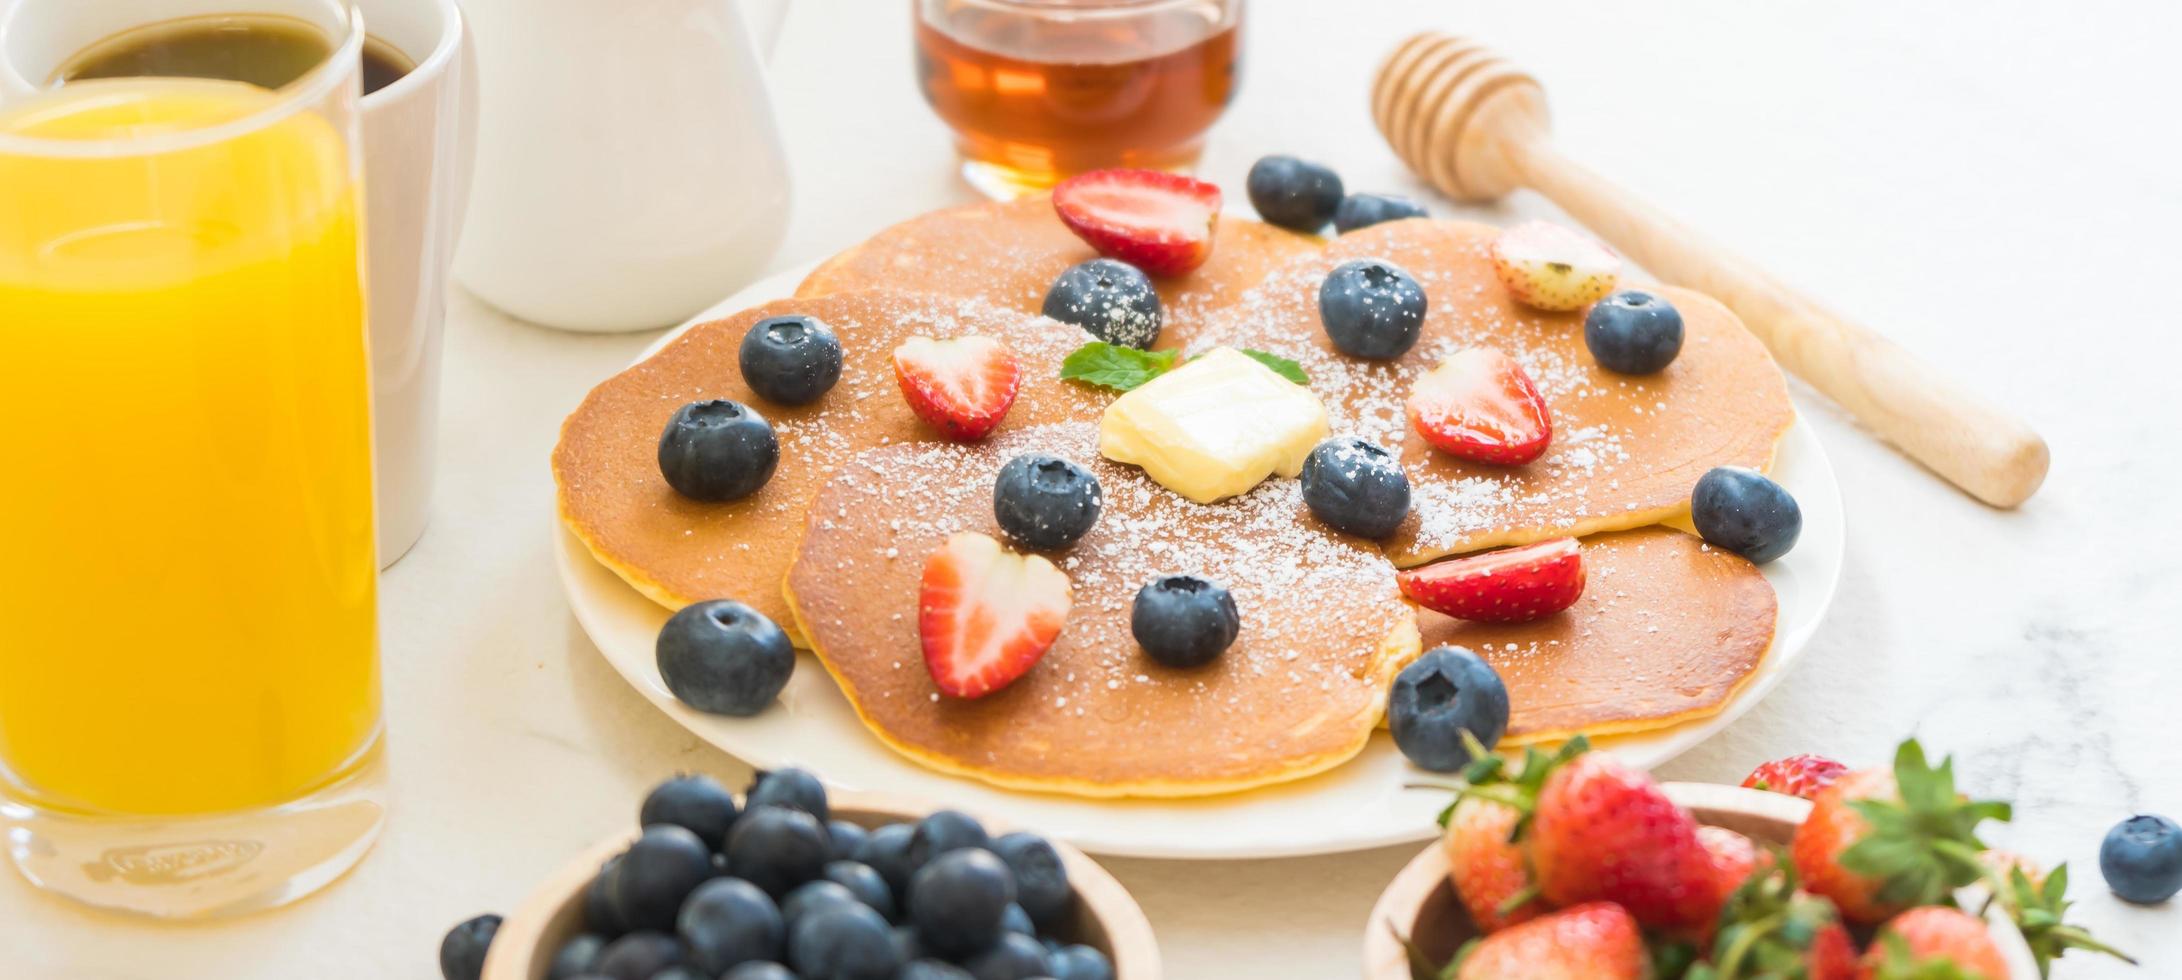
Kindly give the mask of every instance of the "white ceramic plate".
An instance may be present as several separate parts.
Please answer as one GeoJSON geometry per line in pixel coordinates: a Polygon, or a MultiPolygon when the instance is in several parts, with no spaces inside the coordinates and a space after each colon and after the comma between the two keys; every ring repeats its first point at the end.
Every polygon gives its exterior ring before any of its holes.
{"type": "MultiPolygon", "coordinates": [[[[1434,776],[1409,766],[1382,730],[1353,761],[1318,776],[1266,789],[1195,800],[1095,800],[1011,791],[931,771],[894,753],[867,732],[826,672],[806,655],[776,706],[751,719],[706,715],[681,705],[665,688],[654,662],[654,639],[670,612],[632,590],[556,523],[557,557],[573,612],[605,657],[637,690],[690,731],[757,768],[800,765],[845,788],[927,799],[1034,827],[1092,853],[1159,858],[1238,859],[1338,852],[1420,840],[1434,835],[1436,815],[1448,799],[1441,789],[1405,789],[1405,784],[1434,776]]],[[[1763,569],[1779,596],[1781,619],[1773,648],[1735,700],[1711,718],[1662,731],[1607,740],[1609,749],[1645,769],[1661,764],[1730,724],[1776,686],[1815,631],[1833,596],[1841,568],[1845,532],[1839,492],[1828,460],[1809,428],[1797,422],[1782,442],[1774,476],[1796,496],[1806,522],[1796,550],[1763,569]]],[[[692,320],[698,322],[791,294],[811,265],[768,276],[692,320]]],[[[647,357],[682,331],[677,328],[644,353],[647,357]]]]}

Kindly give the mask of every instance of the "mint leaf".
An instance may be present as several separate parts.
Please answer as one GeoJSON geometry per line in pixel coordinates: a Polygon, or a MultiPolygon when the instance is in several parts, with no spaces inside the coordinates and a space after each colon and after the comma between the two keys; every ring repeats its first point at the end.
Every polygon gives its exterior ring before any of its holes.
{"type": "Polygon", "coordinates": [[[1062,362],[1060,378],[1125,391],[1129,391],[1157,377],[1173,367],[1178,355],[1175,351],[1147,351],[1114,345],[1100,341],[1091,341],[1073,352],[1062,362]]]}
{"type": "Polygon", "coordinates": [[[1301,385],[1308,385],[1308,377],[1297,362],[1267,352],[1251,349],[1241,349],[1241,353],[1264,365],[1291,382],[1301,385]]]}

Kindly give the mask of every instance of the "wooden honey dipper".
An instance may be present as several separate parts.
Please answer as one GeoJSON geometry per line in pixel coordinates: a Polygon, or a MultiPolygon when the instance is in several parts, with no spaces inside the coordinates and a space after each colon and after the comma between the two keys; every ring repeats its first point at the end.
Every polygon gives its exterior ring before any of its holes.
{"type": "Polygon", "coordinates": [[[1428,31],[1411,37],[1393,51],[1376,72],[1371,102],[1377,125],[1398,156],[1425,181],[1461,202],[1490,202],[1524,186],[1537,191],[1664,281],[1708,293],[1732,309],[1782,364],[1851,412],[1875,433],[1976,498],[1998,507],[2014,507],[2036,493],[2049,467],[2047,444],[2022,419],[1959,387],[1880,334],[1828,311],[1741,257],[1709,242],[1678,221],[1554,150],[1544,95],[1537,80],[1473,40],[1428,31]]]}

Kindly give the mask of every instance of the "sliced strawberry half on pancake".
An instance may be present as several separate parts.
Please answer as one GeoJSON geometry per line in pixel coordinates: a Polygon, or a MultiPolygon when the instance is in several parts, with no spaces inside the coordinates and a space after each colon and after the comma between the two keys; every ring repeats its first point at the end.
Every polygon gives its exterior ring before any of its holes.
{"type": "Polygon", "coordinates": [[[941,693],[960,698],[979,698],[1009,685],[1032,668],[1052,646],[1061,631],[1071,604],[1071,586],[1065,574],[1043,556],[1013,554],[988,535],[958,532],[927,560],[920,587],[919,634],[927,669],[941,693]]]}
{"type": "Polygon", "coordinates": [[[1481,462],[1505,465],[1527,464],[1543,454],[1552,440],[1552,423],[1547,404],[1529,375],[1509,356],[1494,348],[1469,348],[1456,353],[1416,380],[1405,408],[1411,425],[1427,443],[1450,454],[1481,462]]]}
{"type": "Polygon", "coordinates": [[[1051,195],[1058,217],[1079,237],[1102,255],[1124,261],[1155,277],[1176,277],[1200,267],[1209,256],[1223,195],[1216,185],[1178,174],[1142,169],[1105,169],[1078,175],[1056,186],[1051,195]]]}
{"type": "Polygon", "coordinates": [[[1523,622],[1551,615],[1572,606],[1583,592],[1586,579],[1578,543],[1575,538],[1563,538],[1443,561],[1397,573],[1397,584],[1404,595],[1427,608],[1455,618],[1485,622],[1523,622]]]}
{"type": "Polygon", "coordinates": [[[1013,354],[999,340],[975,335],[943,340],[915,336],[895,349],[891,360],[905,400],[913,412],[952,441],[973,441],[984,438],[999,425],[1019,393],[1021,371],[1013,354]]]}

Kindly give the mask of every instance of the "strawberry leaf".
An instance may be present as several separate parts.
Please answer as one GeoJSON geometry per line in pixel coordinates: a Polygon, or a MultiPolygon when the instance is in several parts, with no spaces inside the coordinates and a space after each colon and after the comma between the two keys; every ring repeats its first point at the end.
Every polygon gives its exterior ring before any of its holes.
{"type": "Polygon", "coordinates": [[[1877,897],[1891,905],[1943,904],[1954,890],[1985,877],[1986,871],[1978,856],[1986,848],[1976,835],[1978,825],[1988,819],[2005,821],[2012,815],[2008,804],[1996,801],[1964,801],[1956,792],[1951,757],[1932,767],[1915,739],[1900,746],[1894,764],[1896,791],[1892,798],[1849,800],[1848,805],[1867,823],[1866,833],[1840,855],[1843,868],[1882,881],[1877,897]]]}
{"type": "Polygon", "coordinates": [[[1251,349],[1240,349],[1241,353],[1267,367],[1291,382],[1301,385],[1307,385],[1310,381],[1298,362],[1268,352],[1251,349]]]}
{"type": "Polygon", "coordinates": [[[1148,351],[1115,345],[1100,341],[1091,341],[1073,352],[1062,362],[1060,378],[1123,391],[1129,391],[1146,383],[1171,369],[1179,354],[1175,351],[1148,351]]]}
{"type": "Polygon", "coordinates": [[[2032,953],[2041,977],[2049,976],[2051,962],[2063,956],[2072,948],[2112,956],[2134,965],[2136,961],[2123,952],[2096,939],[2084,928],[2065,922],[2066,913],[2072,904],[2066,900],[2067,868],[2064,864],[2055,868],[2042,883],[2034,882],[2020,866],[2009,866],[2005,879],[1993,889],[2003,908],[2013,920],[2032,953]]]}

